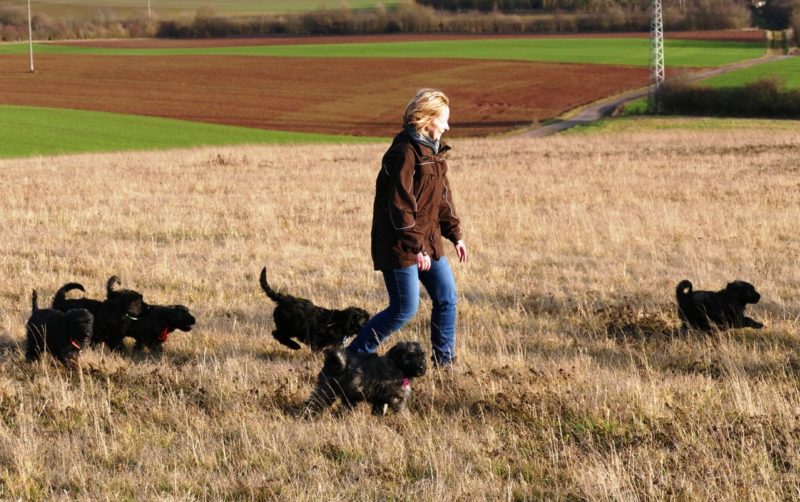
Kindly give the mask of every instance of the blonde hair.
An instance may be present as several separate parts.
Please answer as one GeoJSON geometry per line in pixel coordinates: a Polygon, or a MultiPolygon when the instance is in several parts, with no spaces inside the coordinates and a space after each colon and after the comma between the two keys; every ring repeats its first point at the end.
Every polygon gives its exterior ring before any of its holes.
{"type": "Polygon", "coordinates": [[[443,92],[433,89],[425,88],[419,90],[406,106],[403,118],[403,126],[413,126],[419,132],[426,126],[440,113],[442,109],[449,106],[449,99],[443,92]]]}

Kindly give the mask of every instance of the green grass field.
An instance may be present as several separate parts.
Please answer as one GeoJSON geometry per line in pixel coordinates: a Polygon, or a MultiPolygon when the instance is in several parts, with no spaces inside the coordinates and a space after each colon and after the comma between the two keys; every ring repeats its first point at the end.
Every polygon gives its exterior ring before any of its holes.
{"type": "Polygon", "coordinates": [[[789,59],[766,63],[748,68],[728,73],[702,81],[702,84],[709,85],[716,87],[736,87],[741,86],[766,78],[776,78],[788,88],[800,88],[800,58],[794,57],[789,59]]]}
{"type": "MultiPolygon", "coordinates": [[[[37,44],[34,51],[43,54],[150,55],[240,55],[292,57],[369,58],[446,58],[532,61],[589,64],[614,64],[636,66],[649,66],[649,41],[645,38],[522,38],[518,39],[496,39],[366,43],[194,48],[144,49],[121,49],[63,46],[51,44],[37,44]]],[[[714,67],[761,56],[764,51],[763,44],[680,40],[667,40],[666,45],[667,65],[683,67],[714,67]]],[[[0,44],[0,54],[18,54],[28,51],[25,44],[0,44]]]]}
{"type": "MultiPolygon", "coordinates": [[[[228,0],[213,2],[208,2],[197,0],[150,0],[151,9],[161,18],[188,15],[192,15],[202,8],[221,15],[250,15],[315,11],[321,8],[336,9],[342,5],[342,0],[228,0]]],[[[35,12],[52,16],[67,15],[83,15],[100,10],[111,11],[123,14],[145,13],[148,5],[147,0],[105,0],[101,2],[91,2],[83,0],[46,0],[34,3],[35,12]]],[[[352,9],[373,8],[379,4],[390,6],[397,4],[400,0],[347,0],[346,4],[352,9]]],[[[3,2],[7,5],[26,6],[26,1],[15,0],[11,2],[3,2]]]]}
{"type": "Polygon", "coordinates": [[[606,133],[627,133],[653,131],[680,130],[715,131],[736,130],[785,131],[797,130],[800,125],[800,121],[790,120],[755,119],[741,118],[691,117],[658,117],[624,116],[613,118],[604,119],[588,125],[575,127],[564,132],[563,134],[581,134],[601,132],[606,133]]]}
{"type": "Polygon", "coordinates": [[[370,138],[263,130],[150,117],[99,112],[16,106],[0,106],[0,158],[23,157],[39,155],[111,151],[168,149],[210,145],[302,143],[342,143],[375,141],[370,138]]]}

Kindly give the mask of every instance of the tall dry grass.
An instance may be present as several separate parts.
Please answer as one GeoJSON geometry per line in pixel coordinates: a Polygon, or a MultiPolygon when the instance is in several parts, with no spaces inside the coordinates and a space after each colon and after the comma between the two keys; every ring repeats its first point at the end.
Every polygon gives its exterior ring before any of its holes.
{"type": "MultiPolygon", "coordinates": [[[[582,135],[531,141],[456,141],[450,171],[472,259],[454,266],[461,297],[458,333],[459,366],[453,372],[432,372],[415,383],[410,416],[376,419],[365,408],[304,421],[293,414],[312,386],[322,358],[307,351],[291,352],[271,340],[271,305],[257,286],[257,272],[266,263],[273,284],[328,306],[359,304],[375,312],[384,305],[383,287],[369,260],[370,206],[382,146],[219,148],[159,153],[93,155],[0,162],[2,238],[0,254],[0,498],[353,500],[358,499],[524,500],[544,498],[590,499],[782,499],[799,497],[800,429],[799,416],[800,216],[799,133],[740,131],[667,131],[582,135]],[[20,353],[31,287],[47,298],[65,281],[78,280],[96,297],[111,273],[155,303],[185,303],[201,321],[192,334],[174,333],[161,360],[86,352],[80,373],[69,373],[50,360],[28,366],[20,353]],[[684,277],[709,290],[737,277],[755,283],[764,296],[752,313],[768,326],[763,331],[741,330],[707,336],[678,334],[673,288],[684,277]]],[[[395,339],[427,339],[427,307],[395,339]]]]}

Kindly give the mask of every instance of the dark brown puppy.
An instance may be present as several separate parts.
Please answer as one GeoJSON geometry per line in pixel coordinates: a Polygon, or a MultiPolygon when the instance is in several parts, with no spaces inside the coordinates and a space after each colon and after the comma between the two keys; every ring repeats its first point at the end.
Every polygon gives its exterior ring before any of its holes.
{"type": "Polygon", "coordinates": [[[81,351],[91,339],[93,327],[93,316],[87,309],[73,309],[63,312],[53,309],[38,309],[38,296],[35,289],[32,294],[32,313],[26,325],[27,336],[26,343],[26,359],[31,362],[39,359],[44,352],[48,352],[64,364],[75,364],[81,351]]]}
{"type": "Polygon", "coordinates": [[[107,281],[107,297],[98,308],[95,319],[92,343],[97,344],[104,343],[112,350],[122,350],[124,346],[123,341],[125,337],[131,336],[130,331],[131,323],[138,319],[144,310],[145,306],[142,295],[136,291],[125,289],[114,289],[120,282],[119,277],[113,276],[107,281]]]}
{"type": "Polygon", "coordinates": [[[404,412],[411,392],[410,381],[414,378],[424,375],[427,368],[427,358],[420,344],[416,342],[400,342],[395,345],[383,356],[362,353],[350,354],[343,348],[333,349],[327,353],[323,367],[318,376],[316,387],[305,403],[306,412],[312,414],[328,408],[339,398],[344,406],[349,409],[362,401],[367,401],[372,407],[372,413],[376,415],[384,415],[390,407],[396,413],[404,412]]]}
{"type": "Polygon", "coordinates": [[[196,321],[187,307],[180,305],[146,305],[144,312],[131,324],[129,333],[136,340],[135,351],[140,351],[147,348],[154,352],[162,352],[163,344],[168,340],[169,334],[176,330],[187,332],[191,330],[196,321]]]}
{"type": "Polygon", "coordinates": [[[275,339],[287,347],[297,350],[302,347],[295,340],[299,341],[307,345],[314,351],[319,351],[327,347],[341,345],[347,337],[356,335],[369,319],[369,313],[361,308],[351,307],[341,310],[332,310],[316,306],[310,300],[276,292],[267,283],[266,267],[261,271],[260,282],[261,287],[268,297],[277,304],[274,311],[273,316],[276,327],[272,334],[275,339]]]}
{"type": "Polygon", "coordinates": [[[723,329],[749,327],[759,329],[763,328],[763,324],[745,316],[746,305],[758,303],[761,297],[752,284],[742,281],[735,281],[728,284],[725,289],[718,291],[694,291],[692,283],[687,280],[683,280],[676,286],[676,297],[678,305],[678,312],[683,324],[683,329],[692,328],[705,331],[709,331],[713,328],[723,329]]]}

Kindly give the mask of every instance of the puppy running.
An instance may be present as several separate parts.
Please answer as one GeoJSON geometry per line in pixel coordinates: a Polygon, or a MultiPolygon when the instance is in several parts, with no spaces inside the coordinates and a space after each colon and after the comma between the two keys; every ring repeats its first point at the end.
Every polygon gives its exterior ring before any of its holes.
{"type": "Polygon", "coordinates": [[[138,292],[127,289],[115,289],[115,286],[120,284],[119,277],[113,276],[107,281],[107,298],[99,306],[96,317],[92,340],[93,344],[105,343],[112,350],[121,351],[124,347],[123,338],[131,336],[130,329],[132,322],[136,321],[144,310],[145,306],[142,295],[138,292]]]}
{"type": "Polygon", "coordinates": [[[187,307],[180,305],[147,305],[139,318],[131,323],[129,333],[137,340],[133,351],[140,351],[147,347],[153,352],[162,352],[163,344],[168,340],[169,334],[176,330],[187,332],[191,331],[196,320],[187,307]]]}
{"type": "Polygon", "coordinates": [[[124,347],[123,340],[126,336],[130,336],[130,326],[141,314],[145,306],[142,295],[136,291],[125,289],[115,289],[121,283],[119,277],[111,276],[108,280],[106,286],[107,298],[102,301],[88,298],[66,299],[66,293],[73,290],[86,291],[82,285],[74,282],[63,285],[55,294],[52,304],[52,308],[63,312],[73,309],[79,308],[88,310],[95,318],[92,339],[93,344],[105,343],[113,350],[120,350],[124,347]]]}
{"type": "Polygon", "coordinates": [[[314,351],[319,351],[330,346],[341,345],[346,338],[357,334],[370,318],[369,313],[358,307],[349,307],[343,310],[332,310],[316,306],[310,300],[276,292],[269,285],[267,281],[267,272],[266,267],[262,271],[260,277],[260,285],[267,296],[277,304],[274,310],[273,316],[276,327],[272,334],[275,339],[282,344],[297,351],[302,347],[294,339],[306,344],[314,351]]]}
{"type": "Polygon", "coordinates": [[[763,324],[745,316],[746,304],[757,304],[761,297],[752,284],[742,281],[735,281],[728,284],[725,289],[716,292],[708,291],[693,291],[693,284],[687,280],[683,280],[676,286],[676,295],[678,306],[678,313],[683,323],[682,329],[692,328],[705,331],[710,331],[715,326],[720,329],[738,328],[747,327],[758,329],[763,328],[763,324]]]}
{"type": "Polygon", "coordinates": [[[394,345],[383,357],[376,354],[349,354],[342,348],[332,350],[327,353],[323,367],[318,376],[316,387],[305,403],[306,412],[312,414],[330,407],[338,397],[346,408],[351,409],[359,402],[366,401],[371,405],[373,415],[385,415],[389,407],[396,413],[404,412],[411,392],[410,380],[425,374],[427,367],[426,354],[418,342],[401,342],[394,345]]]}
{"type": "Polygon", "coordinates": [[[87,309],[73,309],[63,312],[53,309],[38,309],[38,293],[34,290],[32,294],[32,313],[26,325],[27,336],[26,343],[26,359],[30,362],[38,360],[43,352],[48,352],[64,364],[75,365],[81,350],[86,346],[92,336],[93,324],[93,316],[87,309]]]}

